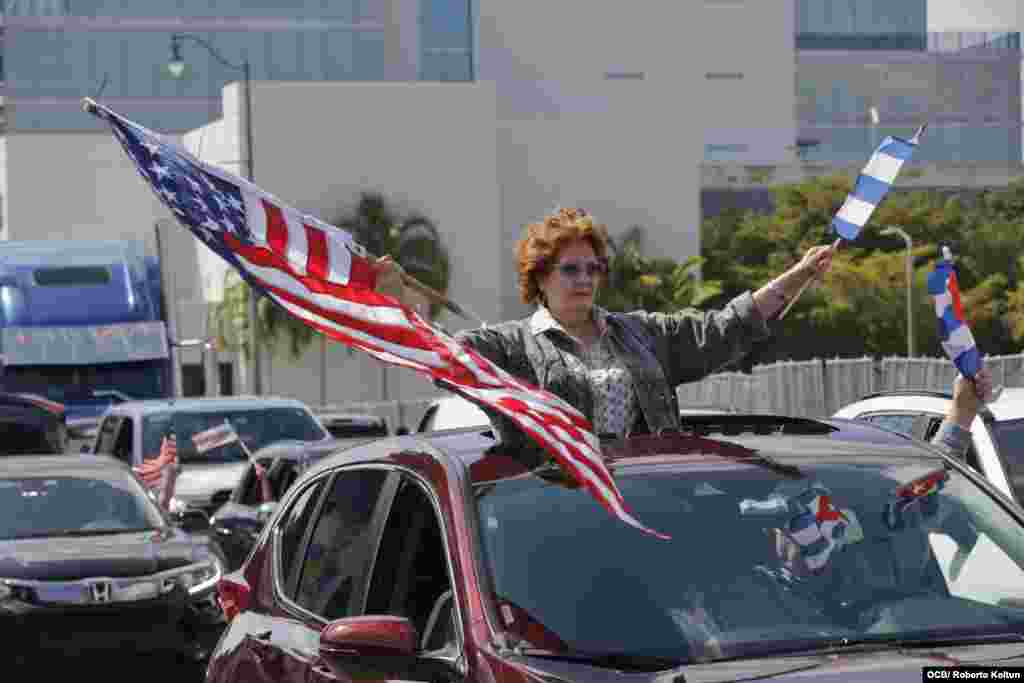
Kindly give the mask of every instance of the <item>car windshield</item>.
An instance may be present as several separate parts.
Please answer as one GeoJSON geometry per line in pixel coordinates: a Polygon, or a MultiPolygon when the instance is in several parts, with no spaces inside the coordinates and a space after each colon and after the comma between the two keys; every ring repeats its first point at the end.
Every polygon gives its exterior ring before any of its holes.
{"type": "Polygon", "coordinates": [[[1024,419],[997,421],[990,424],[996,444],[1005,464],[1010,483],[1016,496],[1019,501],[1024,501],[1024,419]]]}
{"type": "Polygon", "coordinates": [[[527,647],[557,652],[604,653],[692,662],[761,656],[834,646],[864,639],[902,639],[1024,630],[1024,529],[996,501],[963,476],[933,458],[843,457],[794,458],[771,452],[778,461],[799,466],[802,477],[788,477],[768,467],[705,457],[659,465],[635,464],[615,471],[617,485],[637,518],[673,539],[664,541],[618,522],[582,488],[572,488],[532,475],[476,485],[482,560],[489,573],[504,627],[527,647]]]}
{"type": "Polygon", "coordinates": [[[0,478],[0,539],[5,540],[24,538],[101,534],[156,529],[164,525],[162,517],[138,482],[126,473],[121,477],[98,479],[81,476],[33,476],[0,478]]]}
{"type": "Polygon", "coordinates": [[[200,412],[172,412],[147,416],[143,422],[143,452],[145,457],[155,457],[159,452],[161,439],[172,430],[175,434],[179,461],[183,463],[213,463],[240,462],[248,459],[246,452],[237,442],[227,443],[199,453],[192,438],[197,434],[223,425],[227,419],[251,454],[270,443],[284,440],[307,441],[318,441],[328,436],[313,416],[305,409],[288,407],[269,407],[240,410],[208,410],[200,412]]]}

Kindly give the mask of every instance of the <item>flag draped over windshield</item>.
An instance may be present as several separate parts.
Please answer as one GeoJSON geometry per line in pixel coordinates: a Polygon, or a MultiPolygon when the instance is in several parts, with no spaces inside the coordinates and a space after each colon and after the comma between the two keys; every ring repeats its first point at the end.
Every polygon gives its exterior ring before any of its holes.
{"type": "Polygon", "coordinates": [[[408,306],[375,291],[376,275],[371,255],[345,231],[296,210],[247,181],[195,158],[177,143],[143,127],[88,99],[83,107],[107,122],[146,182],[186,229],[232,266],[251,287],[321,333],[387,363],[419,371],[466,398],[505,414],[544,448],[612,514],[638,529],[665,538],[633,517],[602,458],[598,440],[588,419],[561,398],[521,381],[434,326],[408,306]]]}

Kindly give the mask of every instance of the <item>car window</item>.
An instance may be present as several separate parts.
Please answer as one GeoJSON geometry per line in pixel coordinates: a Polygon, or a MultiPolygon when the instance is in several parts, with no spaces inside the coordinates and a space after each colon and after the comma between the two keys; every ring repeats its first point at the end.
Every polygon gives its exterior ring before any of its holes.
{"type": "Polygon", "coordinates": [[[1017,500],[1024,501],[1024,419],[997,421],[989,424],[1000,455],[1003,461],[1012,488],[1017,500]]]}
{"type": "Polygon", "coordinates": [[[915,435],[914,428],[917,414],[904,414],[888,413],[886,414],[878,414],[868,415],[861,418],[866,421],[886,429],[911,436],[915,435]]]}
{"type": "Polygon", "coordinates": [[[12,477],[0,479],[0,540],[23,538],[76,536],[135,530],[139,531],[161,528],[163,524],[162,518],[139,483],[126,472],[110,479],[97,479],[75,476],[54,476],[12,477]]]}
{"type": "MultiPolygon", "coordinates": [[[[131,417],[124,417],[121,422],[116,441],[114,446],[112,455],[116,458],[128,464],[133,464],[134,423],[131,417]]],[[[154,456],[159,453],[153,453],[154,456]]]]}
{"type": "Polygon", "coordinates": [[[236,442],[227,444],[203,453],[197,453],[193,439],[197,433],[220,426],[227,420],[251,453],[272,443],[285,440],[298,441],[319,441],[329,436],[312,415],[306,409],[289,407],[267,407],[238,410],[177,411],[146,416],[143,425],[143,449],[147,454],[158,453],[162,438],[171,430],[176,434],[179,460],[183,463],[194,462],[241,462],[249,459],[246,450],[236,442]]]}
{"type": "Polygon", "coordinates": [[[505,627],[536,647],[591,652],[610,652],[693,661],[750,657],[834,644],[838,639],[932,637],[943,629],[953,638],[1024,629],[1024,526],[998,502],[961,473],[945,469],[939,457],[921,457],[914,443],[865,446],[861,454],[825,448],[816,456],[808,443],[771,447],[772,437],[737,437],[730,440],[799,468],[800,476],[736,462],[721,466],[686,455],[673,466],[659,454],[659,464],[626,466],[616,471],[616,482],[635,517],[673,539],[662,542],[614,519],[583,490],[531,475],[478,484],[475,499],[482,557],[505,627]]]}
{"type": "Polygon", "coordinates": [[[289,596],[293,595],[298,570],[301,566],[298,551],[308,528],[310,520],[315,511],[316,504],[325,482],[321,479],[304,490],[280,519],[278,528],[279,540],[277,547],[277,569],[280,573],[281,583],[285,590],[285,594],[289,596]]]}
{"type": "Polygon", "coordinates": [[[440,522],[424,490],[408,477],[400,484],[385,525],[366,600],[365,613],[403,616],[411,619],[427,650],[441,649],[454,640],[454,629],[450,581],[440,522]]]}
{"type": "Polygon", "coordinates": [[[375,549],[376,534],[372,524],[387,473],[381,470],[361,470],[339,471],[327,492],[305,552],[295,598],[295,603],[328,621],[353,614],[354,602],[361,596],[367,571],[375,549]]]}
{"type": "Polygon", "coordinates": [[[433,421],[438,409],[437,405],[432,405],[427,410],[421,419],[421,420],[417,429],[418,432],[427,432],[433,430],[433,421]]]}
{"type": "Polygon", "coordinates": [[[298,477],[298,468],[295,463],[287,462],[282,462],[273,474],[271,482],[271,489],[276,499],[280,500],[288,490],[298,477]]]}
{"type": "Polygon", "coordinates": [[[255,474],[254,468],[250,465],[243,476],[241,487],[242,491],[238,501],[240,504],[253,507],[260,505],[262,501],[261,486],[255,474]]]}
{"type": "Polygon", "coordinates": [[[94,453],[113,455],[118,428],[121,418],[117,416],[111,415],[105,418],[98,432],[96,447],[94,453]]]}

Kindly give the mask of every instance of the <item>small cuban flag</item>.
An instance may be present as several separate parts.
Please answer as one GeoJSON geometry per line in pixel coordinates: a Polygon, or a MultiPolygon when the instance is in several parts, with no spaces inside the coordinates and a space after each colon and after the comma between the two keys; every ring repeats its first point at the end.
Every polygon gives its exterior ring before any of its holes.
{"type": "Polygon", "coordinates": [[[910,159],[919,143],[920,137],[927,125],[923,124],[910,140],[889,136],[881,142],[858,177],[853,189],[832,221],[833,228],[840,237],[848,241],[856,239],[860,232],[891,187],[905,162],[910,159]]]}
{"type": "Polygon", "coordinates": [[[812,572],[819,572],[825,567],[835,549],[863,539],[863,532],[857,519],[851,510],[841,510],[835,507],[830,491],[817,483],[789,501],[798,513],[788,523],[787,533],[800,547],[802,557],[812,572]]]}
{"type": "Polygon", "coordinates": [[[981,368],[982,360],[971,331],[967,324],[962,307],[959,288],[951,251],[948,246],[942,246],[942,259],[937,262],[934,270],[928,277],[927,284],[929,293],[933,298],[935,310],[938,321],[938,331],[942,348],[962,375],[972,380],[981,368]]]}

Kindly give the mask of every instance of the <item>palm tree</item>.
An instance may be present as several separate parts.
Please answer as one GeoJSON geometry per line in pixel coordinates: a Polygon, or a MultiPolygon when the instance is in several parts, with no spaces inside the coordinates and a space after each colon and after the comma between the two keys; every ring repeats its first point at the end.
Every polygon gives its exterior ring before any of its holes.
{"type": "MultiPolygon", "coordinates": [[[[229,269],[225,275],[224,297],[222,301],[212,306],[210,313],[210,329],[220,348],[244,353],[247,358],[251,357],[249,326],[249,301],[251,290],[234,269],[229,269]]],[[[312,343],[317,333],[314,329],[286,311],[266,296],[257,301],[257,337],[265,342],[272,355],[277,357],[285,350],[292,360],[298,360],[312,343]]]]}
{"type": "MultiPolygon", "coordinates": [[[[449,255],[433,222],[422,214],[415,212],[402,216],[393,208],[382,194],[375,192],[363,192],[353,212],[340,218],[336,224],[350,232],[355,240],[376,256],[389,255],[411,275],[424,284],[442,293],[447,293],[450,277],[450,264],[449,255]]],[[[429,313],[431,319],[437,317],[442,309],[439,304],[431,303],[429,313]]]]}
{"type": "MultiPolygon", "coordinates": [[[[401,217],[380,193],[363,193],[353,213],[340,217],[335,224],[351,233],[356,241],[374,255],[390,255],[410,274],[425,284],[443,293],[447,291],[450,275],[449,257],[435,225],[424,215],[416,213],[401,217]]],[[[234,270],[230,269],[226,275],[223,301],[214,305],[211,314],[211,328],[222,347],[250,355],[248,329],[248,305],[250,289],[234,270]]],[[[285,351],[294,360],[298,360],[312,343],[317,334],[315,330],[287,312],[268,298],[264,297],[258,301],[258,338],[265,339],[273,356],[285,351]]],[[[430,318],[436,317],[442,309],[438,304],[430,304],[430,318]]]]}
{"type": "MultiPolygon", "coordinates": [[[[401,216],[379,192],[363,192],[353,212],[336,220],[334,224],[346,230],[374,256],[389,255],[409,273],[423,283],[442,293],[447,293],[450,276],[450,260],[436,227],[430,219],[419,213],[401,216]]],[[[223,301],[210,308],[210,328],[220,348],[243,353],[247,359],[251,356],[248,329],[248,307],[250,288],[234,270],[230,269],[226,275],[223,301]]],[[[317,332],[268,298],[263,296],[257,303],[258,321],[257,336],[265,342],[273,357],[286,350],[292,360],[299,360],[317,336],[317,332]]],[[[321,335],[321,403],[326,403],[326,337],[321,335]]],[[[438,304],[431,302],[428,314],[431,319],[437,317],[443,308],[438,304]]],[[[383,399],[387,400],[386,375],[382,370],[383,399]]]]}
{"type": "Polygon", "coordinates": [[[704,261],[701,257],[693,256],[679,263],[669,258],[648,258],[643,256],[644,230],[641,226],[631,226],[618,240],[610,239],[609,280],[608,285],[599,291],[598,304],[611,311],[628,311],[640,309],[652,312],[674,312],[685,308],[698,306],[722,292],[721,282],[715,280],[699,281],[698,270],[704,261]]]}

